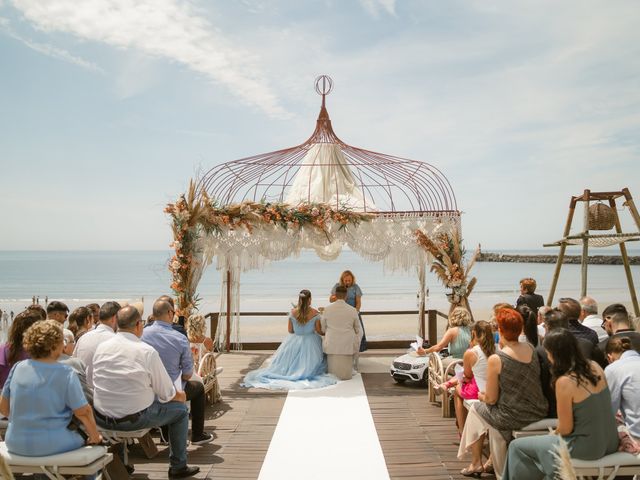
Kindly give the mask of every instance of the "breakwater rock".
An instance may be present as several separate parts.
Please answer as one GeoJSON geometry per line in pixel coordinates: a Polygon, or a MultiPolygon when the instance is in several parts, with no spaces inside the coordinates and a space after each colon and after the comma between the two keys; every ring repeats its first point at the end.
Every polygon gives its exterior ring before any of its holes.
{"type": "MultiPolygon", "coordinates": [[[[525,263],[549,263],[556,264],[558,255],[521,255],[494,253],[481,253],[476,261],[483,262],[525,263]]],[[[588,263],[598,265],[623,265],[622,258],[620,255],[594,255],[588,257],[588,263]]],[[[564,255],[563,264],[581,264],[581,255],[564,255]]],[[[630,265],[640,265],[640,256],[628,256],[630,265]]]]}

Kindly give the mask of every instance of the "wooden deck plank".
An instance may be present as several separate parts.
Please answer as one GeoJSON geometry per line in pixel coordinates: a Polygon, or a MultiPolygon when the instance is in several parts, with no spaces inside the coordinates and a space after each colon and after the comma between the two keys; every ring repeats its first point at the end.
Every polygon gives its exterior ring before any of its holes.
{"type": "MultiPolygon", "coordinates": [[[[244,388],[240,386],[245,374],[261,365],[274,352],[236,352],[218,356],[218,365],[225,368],[219,379],[223,400],[215,405],[207,407],[205,427],[217,436],[212,444],[188,447],[189,464],[201,466],[201,471],[194,479],[257,479],[286,398],[286,392],[244,388]]],[[[441,417],[440,408],[429,404],[426,389],[415,385],[398,385],[386,374],[362,374],[373,418],[391,478],[405,480],[465,479],[458,472],[469,462],[457,460],[457,435],[453,419],[441,417]]],[[[138,446],[132,446],[130,456],[136,467],[133,479],[163,480],[167,478],[168,460],[168,447],[159,445],[159,453],[154,459],[146,459],[138,446]]],[[[378,356],[380,352],[368,352],[363,355],[378,356]]],[[[484,475],[484,479],[488,480],[495,477],[484,475]]]]}

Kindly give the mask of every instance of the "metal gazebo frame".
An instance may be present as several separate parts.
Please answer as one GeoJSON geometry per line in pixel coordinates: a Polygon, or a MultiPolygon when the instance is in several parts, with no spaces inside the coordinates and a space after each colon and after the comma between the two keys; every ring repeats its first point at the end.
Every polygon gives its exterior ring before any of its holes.
{"type": "MultiPolygon", "coordinates": [[[[431,164],[376,152],[351,146],[344,142],[335,134],[326,106],[326,96],[332,91],[333,83],[330,77],[322,74],[315,82],[316,92],[323,98],[314,133],[304,142],[293,147],[253,156],[221,164],[204,173],[197,181],[196,190],[205,192],[220,205],[240,204],[245,201],[282,203],[286,201],[286,196],[298,173],[302,168],[331,167],[336,165],[324,163],[304,164],[307,153],[317,145],[329,145],[338,149],[352,174],[357,188],[363,199],[360,210],[381,219],[423,218],[454,219],[455,228],[460,228],[460,214],[452,187],[443,173],[431,164]]],[[[226,308],[221,307],[219,325],[226,325],[224,346],[229,351],[232,310],[232,281],[231,267],[227,267],[222,279],[226,308]]],[[[425,283],[426,263],[417,266],[420,283],[420,319],[425,319],[425,283]]],[[[337,194],[335,200],[330,201],[332,208],[340,208],[337,194]]],[[[333,189],[338,189],[340,184],[336,181],[333,189]]],[[[318,201],[310,197],[310,188],[308,202],[318,201]]]]}

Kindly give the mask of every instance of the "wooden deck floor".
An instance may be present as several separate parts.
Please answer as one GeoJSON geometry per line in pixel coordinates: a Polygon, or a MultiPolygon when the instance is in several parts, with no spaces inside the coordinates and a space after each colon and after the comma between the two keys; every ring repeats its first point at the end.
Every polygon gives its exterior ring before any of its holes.
{"type": "MultiPolygon", "coordinates": [[[[259,367],[273,352],[240,352],[220,355],[218,365],[225,368],[220,378],[223,400],[207,410],[206,429],[214,431],[216,437],[213,444],[189,447],[189,464],[201,466],[201,473],[194,478],[223,479],[256,479],[258,475],[286,398],[286,393],[239,387],[246,372],[259,367]]],[[[457,460],[457,436],[453,419],[442,419],[439,408],[429,404],[426,389],[413,385],[396,385],[387,373],[362,373],[374,421],[391,479],[463,479],[459,472],[466,464],[457,460]]],[[[138,445],[131,449],[130,457],[136,468],[133,479],[167,479],[168,447],[158,445],[159,453],[154,459],[146,459],[138,445]]],[[[368,356],[389,355],[393,352],[366,352],[368,356]]],[[[484,475],[484,479],[494,478],[484,475]]]]}

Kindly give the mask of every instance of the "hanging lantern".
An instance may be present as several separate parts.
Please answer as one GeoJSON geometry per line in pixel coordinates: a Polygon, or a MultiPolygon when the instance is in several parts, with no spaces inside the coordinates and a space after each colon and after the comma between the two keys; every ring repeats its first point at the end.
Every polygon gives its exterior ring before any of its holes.
{"type": "Polygon", "coordinates": [[[615,213],[612,208],[600,202],[593,204],[589,207],[589,230],[611,230],[615,225],[615,213]]]}

